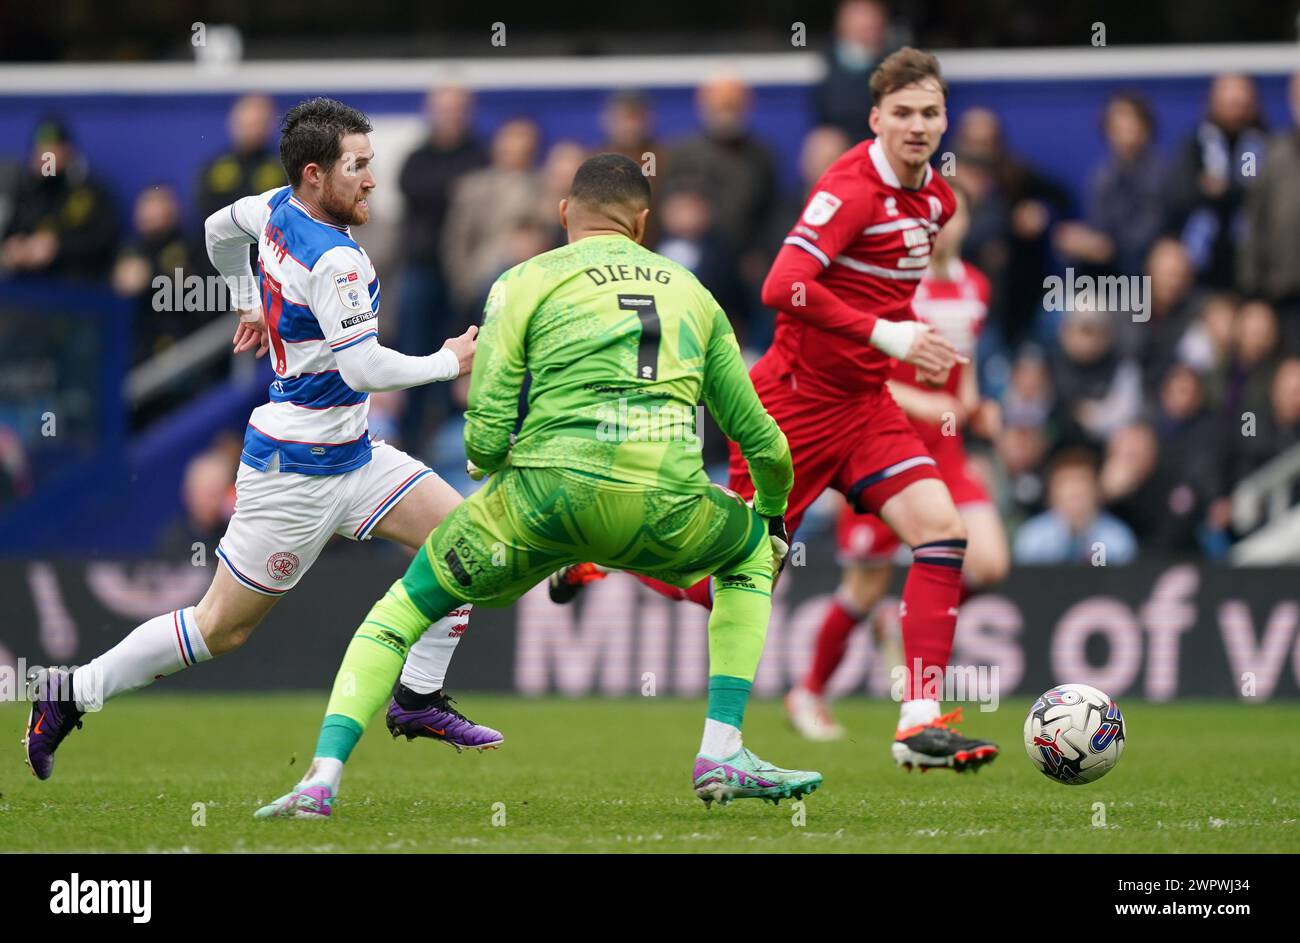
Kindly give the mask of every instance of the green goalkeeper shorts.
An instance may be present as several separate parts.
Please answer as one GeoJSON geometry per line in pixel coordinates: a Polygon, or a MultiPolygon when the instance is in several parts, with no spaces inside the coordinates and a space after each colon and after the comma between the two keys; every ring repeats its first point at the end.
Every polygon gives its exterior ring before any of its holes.
{"type": "MultiPolygon", "coordinates": [[[[710,576],[729,576],[739,589],[743,582],[727,571],[748,561],[767,536],[766,522],[737,495],[716,485],[701,494],[678,493],[617,481],[566,468],[509,468],[490,477],[488,484],[454,509],[427,540],[424,549],[441,589],[461,601],[492,606],[508,606],[539,582],[566,565],[587,561],[648,576],[682,588],[710,576]]],[[[423,595],[414,577],[418,559],[404,582],[415,597],[423,595]]],[[[771,572],[760,583],[770,589],[771,572]]]]}

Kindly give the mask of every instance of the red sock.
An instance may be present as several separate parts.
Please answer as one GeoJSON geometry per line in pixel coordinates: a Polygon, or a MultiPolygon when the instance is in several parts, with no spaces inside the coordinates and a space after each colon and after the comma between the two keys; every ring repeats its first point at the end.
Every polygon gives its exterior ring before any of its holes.
{"type": "Polygon", "coordinates": [[[913,667],[920,667],[920,677],[910,677],[903,700],[923,698],[942,700],[942,693],[923,689],[942,681],[942,671],[949,663],[962,591],[961,570],[966,544],[965,540],[954,539],[930,542],[913,548],[913,559],[902,593],[901,627],[906,667],[911,675],[913,667]]]}
{"type": "Polygon", "coordinates": [[[705,578],[689,588],[683,589],[644,575],[636,575],[637,579],[652,590],[675,601],[689,600],[710,610],[712,609],[712,596],[710,580],[705,578]]]}
{"type": "Polygon", "coordinates": [[[802,685],[812,693],[820,695],[843,658],[851,632],[862,618],[850,610],[836,597],[827,611],[815,641],[814,656],[802,685]]]}
{"type": "Polygon", "coordinates": [[[673,600],[678,601],[686,599],[686,590],[643,575],[632,574],[643,584],[656,592],[673,600]]]}
{"type": "Polygon", "coordinates": [[[685,593],[687,599],[711,611],[713,605],[712,586],[710,578],[705,578],[687,589],[685,593]]]}

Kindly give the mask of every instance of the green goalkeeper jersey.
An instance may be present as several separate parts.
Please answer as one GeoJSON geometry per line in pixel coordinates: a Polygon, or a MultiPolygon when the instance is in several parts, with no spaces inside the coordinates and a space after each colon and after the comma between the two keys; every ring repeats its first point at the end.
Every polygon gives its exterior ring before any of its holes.
{"type": "Polygon", "coordinates": [[[783,513],[794,474],[786,438],[762,405],[749,378],[731,325],[713,297],[687,269],[619,234],[587,237],[514,266],[498,279],[489,294],[473,368],[465,432],[466,454],[479,468],[492,472],[507,466],[567,468],[668,491],[701,493],[711,486],[703,467],[696,409],[703,401],[725,435],[740,446],[755,486],[755,509],[766,517],[783,513]],[[525,421],[512,440],[525,373],[530,374],[525,421]]]}

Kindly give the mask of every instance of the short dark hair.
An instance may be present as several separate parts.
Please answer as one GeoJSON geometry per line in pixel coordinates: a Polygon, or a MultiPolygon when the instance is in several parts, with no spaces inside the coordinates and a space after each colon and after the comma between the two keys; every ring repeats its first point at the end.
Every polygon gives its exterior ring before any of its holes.
{"type": "Polygon", "coordinates": [[[1079,444],[1069,444],[1060,448],[1049,460],[1048,475],[1049,481],[1058,471],[1070,469],[1084,469],[1096,476],[1098,469],[1098,458],[1095,452],[1088,446],[1079,444]]]}
{"type": "Polygon", "coordinates": [[[650,205],[651,199],[651,187],[639,163],[623,155],[614,153],[602,153],[593,156],[584,161],[575,174],[570,190],[569,200],[581,202],[591,207],[614,206],[631,206],[637,211],[650,205]]]}
{"type": "Polygon", "coordinates": [[[1149,138],[1153,138],[1157,128],[1157,120],[1156,115],[1149,101],[1141,92],[1132,90],[1122,90],[1109,95],[1103,107],[1100,118],[1101,132],[1105,134],[1110,113],[1115,106],[1126,106],[1132,109],[1143,126],[1149,138]]]}
{"type": "Polygon", "coordinates": [[[912,47],[905,46],[885,58],[875,70],[870,78],[869,85],[874,104],[878,106],[886,95],[903,88],[930,79],[936,81],[946,101],[948,94],[948,87],[941,74],[938,60],[931,54],[912,47]]]}
{"type": "Polygon", "coordinates": [[[328,172],[342,154],[341,140],[347,134],[372,132],[372,127],[367,117],[359,110],[335,100],[323,97],[317,97],[300,103],[287,111],[281,128],[280,157],[291,186],[298,187],[301,182],[303,170],[308,163],[316,163],[328,172]]]}

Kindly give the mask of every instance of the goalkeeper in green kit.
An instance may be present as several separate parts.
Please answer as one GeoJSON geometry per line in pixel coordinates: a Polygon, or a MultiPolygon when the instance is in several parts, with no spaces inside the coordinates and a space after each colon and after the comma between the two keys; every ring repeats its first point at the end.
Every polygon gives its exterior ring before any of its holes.
{"type": "Polygon", "coordinates": [[[405,574],[372,609],[353,637],[336,680],[311,768],[294,790],[259,811],[257,816],[329,816],[346,760],[371,717],[385,704],[410,647],[432,623],[466,603],[505,607],[560,568],[585,560],[685,587],[711,575],[716,596],[708,626],[710,670],[707,717],[692,776],[694,792],[707,803],[743,798],[798,798],[818,788],[821,773],[777,768],[742,746],[741,724],[767,631],[773,582],[788,548],[783,516],[793,473],[787,441],[754,392],[730,324],[713,298],[687,269],[641,246],[652,192],[637,163],[621,155],[601,154],[582,164],[559,211],[569,244],[521,263],[500,276],[489,294],[472,377],[464,440],[472,470],[490,475],[486,485],[454,510],[429,537],[405,574]],[[696,406],[705,403],[726,436],[739,444],[757,488],[752,507],[706,478],[695,428],[696,406]],[[526,419],[513,437],[524,374],[531,374],[526,419]]]}

